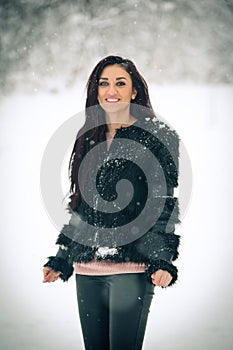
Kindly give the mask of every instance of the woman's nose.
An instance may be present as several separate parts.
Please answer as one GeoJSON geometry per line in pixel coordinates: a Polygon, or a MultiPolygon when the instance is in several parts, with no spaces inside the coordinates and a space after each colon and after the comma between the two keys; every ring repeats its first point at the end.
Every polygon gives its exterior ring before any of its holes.
{"type": "Polygon", "coordinates": [[[112,96],[116,94],[117,92],[117,87],[114,85],[109,85],[108,94],[112,96]]]}

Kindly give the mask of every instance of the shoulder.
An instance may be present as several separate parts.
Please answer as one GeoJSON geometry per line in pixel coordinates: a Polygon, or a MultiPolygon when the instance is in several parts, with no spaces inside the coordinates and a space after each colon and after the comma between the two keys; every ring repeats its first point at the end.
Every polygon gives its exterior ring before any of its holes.
{"type": "Polygon", "coordinates": [[[164,139],[169,138],[178,139],[179,141],[179,137],[175,129],[174,129],[166,123],[162,121],[155,117],[154,118],[146,121],[150,130],[155,136],[160,137],[164,139]]]}
{"type": "Polygon", "coordinates": [[[155,146],[155,144],[159,143],[164,145],[165,147],[177,149],[178,148],[180,139],[178,134],[177,131],[170,126],[166,123],[160,120],[156,117],[152,118],[154,119],[149,118],[145,118],[140,120],[137,124],[137,126],[141,128],[141,135],[144,135],[150,143],[150,146],[155,146]]]}

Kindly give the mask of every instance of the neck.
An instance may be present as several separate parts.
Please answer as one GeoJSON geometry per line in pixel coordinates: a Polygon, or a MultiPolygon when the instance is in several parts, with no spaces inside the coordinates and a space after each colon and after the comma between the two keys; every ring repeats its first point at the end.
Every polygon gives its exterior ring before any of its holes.
{"type": "Polygon", "coordinates": [[[118,114],[120,113],[113,114],[115,113],[106,113],[105,115],[107,126],[107,130],[110,132],[112,132],[121,127],[126,127],[134,123],[137,119],[128,113],[121,113],[121,115],[118,114]]]}

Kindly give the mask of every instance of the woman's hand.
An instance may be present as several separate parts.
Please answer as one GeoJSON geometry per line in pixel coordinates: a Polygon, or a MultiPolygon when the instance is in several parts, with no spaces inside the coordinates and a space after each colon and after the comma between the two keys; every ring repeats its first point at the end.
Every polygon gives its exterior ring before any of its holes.
{"type": "Polygon", "coordinates": [[[48,267],[44,267],[43,270],[44,277],[43,282],[44,283],[49,282],[53,282],[57,280],[59,278],[60,272],[52,270],[52,269],[48,267]]]}
{"type": "Polygon", "coordinates": [[[158,270],[154,273],[151,275],[152,283],[155,285],[163,287],[167,287],[170,283],[172,281],[172,277],[170,273],[167,271],[163,270],[159,269],[161,270],[158,270]]]}

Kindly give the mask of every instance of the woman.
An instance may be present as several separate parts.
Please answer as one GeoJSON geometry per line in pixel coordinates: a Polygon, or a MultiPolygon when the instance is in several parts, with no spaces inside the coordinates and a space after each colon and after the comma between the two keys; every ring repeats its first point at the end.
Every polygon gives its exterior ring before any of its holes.
{"type": "Polygon", "coordinates": [[[142,348],[148,314],[154,291],[154,286],[166,287],[174,284],[177,278],[177,269],[172,263],[178,256],[179,236],[175,234],[175,224],[179,223],[177,198],[173,197],[173,190],[178,184],[178,151],[179,139],[176,132],[160,121],[155,116],[150,102],[147,85],[132,61],[116,56],[108,56],[98,63],[91,74],[87,84],[86,117],[85,123],[78,133],[71,156],[69,167],[71,180],[69,210],[72,215],[69,224],[63,226],[56,243],[60,246],[57,255],[50,258],[44,266],[44,282],[53,282],[59,278],[66,282],[75,270],[79,312],[85,346],[86,350],[120,350],[138,350],[142,348]]]}

